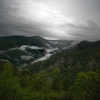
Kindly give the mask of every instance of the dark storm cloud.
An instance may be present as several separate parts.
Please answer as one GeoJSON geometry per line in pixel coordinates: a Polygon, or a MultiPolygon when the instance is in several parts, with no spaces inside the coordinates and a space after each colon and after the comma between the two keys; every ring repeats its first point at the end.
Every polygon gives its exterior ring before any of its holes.
{"type": "MultiPolygon", "coordinates": [[[[52,14],[55,18],[54,21],[54,23],[47,24],[44,22],[38,21],[38,17],[36,20],[34,10],[32,10],[32,16],[29,16],[26,10],[30,7],[30,1],[34,3],[33,4],[37,1],[33,0],[11,0],[0,0],[0,36],[15,35],[24,35],[28,36],[33,35],[37,35],[45,37],[49,37],[56,38],[66,39],[70,37],[70,39],[74,39],[95,40],[99,40],[100,38],[100,5],[100,0],[74,0],[76,1],[70,0],[55,0],[55,4],[57,5],[58,4],[59,9],[61,8],[64,15],[66,15],[65,16],[57,14],[56,16],[56,14],[55,11],[46,9],[48,11],[50,11],[46,14],[51,13],[48,15],[52,16],[52,14]],[[73,17],[75,20],[75,22],[66,22],[67,17],[69,17],[69,16],[73,17]],[[64,19],[65,17],[65,21],[62,22],[57,25],[54,24],[58,22],[55,21],[57,18],[60,23],[60,19],[64,19]],[[80,14],[81,15],[83,16],[81,17],[89,20],[80,19],[79,18],[80,14]],[[81,20],[82,20],[80,24],[79,21],[81,20]],[[63,11],[67,11],[65,12],[63,12],[63,11]],[[67,5],[69,4],[70,6],[67,5]],[[55,25],[52,25],[53,24],[55,25]]],[[[54,0],[37,0],[38,3],[42,2],[43,3],[53,4],[54,2],[54,0]]],[[[45,9],[43,10],[45,11],[45,9]]],[[[53,22],[52,20],[51,21],[53,22]]]]}
{"type": "MultiPolygon", "coordinates": [[[[70,35],[73,35],[74,36],[77,37],[77,40],[79,38],[79,39],[88,40],[89,39],[89,40],[99,40],[100,39],[100,26],[95,22],[91,20],[89,20],[87,22],[86,25],[83,24],[83,25],[79,24],[79,25],[74,25],[73,23],[72,25],[69,25],[69,27],[71,27],[71,32],[70,35]]],[[[68,25],[67,26],[68,26],[68,25]]]]}
{"type": "Polygon", "coordinates": [[[0,2],[0,36],[13,35],[24,35],[28,36],[33,35],[38,35],[47,37],[51,36],[49,37],[53,37],[54,36],[51,34],[49,34],[51,33],[44,28],[49,27],[44,24],[36,21],[35,22],[34,17],[32,21],[29,19],[29,20],[26,18],[24,18],[28,15],[26,14],[22,12],[23,13],[18,13],[19,11],[20,6],[21,6],[20,4],[22,4],[22,8],[23,7],[27,6],[26,5],[21,3],[23,2],[28,0],[23,0],[20,2],[19,0],[17,3],[17,0],[3,0],[1,1],[0,2]]]}

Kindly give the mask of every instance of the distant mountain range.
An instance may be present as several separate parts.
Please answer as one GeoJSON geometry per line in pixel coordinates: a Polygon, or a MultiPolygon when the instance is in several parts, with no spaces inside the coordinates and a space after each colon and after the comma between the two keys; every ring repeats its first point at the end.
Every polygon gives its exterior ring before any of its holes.
{"type": "Polygon", "coordinates": [[[28,37],[22,36],[7,36],[5,37],[0,37],[0,59],[5,59],[10,60],[13,64],[18,65],[25,65],[29,64],[33,62],[36,62],[41,60],[45,60],[45,59],[50,57],[52,55],[58,52],[62,52],[60,51],[68,49],[76,45],[77,43],[76,41],[60,40],[47,40],[39,36],[28,37]]]}

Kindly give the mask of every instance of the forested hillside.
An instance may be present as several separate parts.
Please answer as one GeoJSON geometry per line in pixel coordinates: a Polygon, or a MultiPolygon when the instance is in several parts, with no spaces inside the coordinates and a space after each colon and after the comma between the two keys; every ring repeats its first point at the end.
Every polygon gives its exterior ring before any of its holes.
{"type": "Polygon", "coordinates": [[[3,100],[100,100],[100,48],[96,46],[94,47],[87,48],[86,45],[84,48],[80,49],[79,46],[72,50],[71,52],[67,51],[57,54],[48,59],[48,60],[36,63],[35,63],[24,68],[16,68],[16,66],[12,65],[9,61],[3,60],[0,61],[0,99],[3,100]]]}
{"type": "Polygon", "coordinates": [[[0,59],[4,59],[8,60],[12,63],[19,67],[20,66],[25,66],[29,64],[42,58],[43,57],[47,57],[48,55],[50,56],[58,52],[60,52],[64,49],[67,49],[75,45],[77,41],[65,40],[49,40],[42,38],[44,37],[36,36],[30,36],[32,37],[24,36],[3,36],[1,37],[0,38],[0,59]]]}

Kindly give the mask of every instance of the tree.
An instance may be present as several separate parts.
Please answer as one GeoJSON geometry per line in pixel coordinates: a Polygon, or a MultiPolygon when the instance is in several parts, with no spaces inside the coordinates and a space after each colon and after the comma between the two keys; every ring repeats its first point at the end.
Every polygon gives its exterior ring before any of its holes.
{"type": "Polygon", "coordinates": [[[99,100],[100,92],[100,78],[98,73],[94,72],[89,72],[83,73],[85,72],[80,72],[80,74],[79,72],[76,80],[74,84],[71,88],[70,91],[72,100],[99,100]]]}

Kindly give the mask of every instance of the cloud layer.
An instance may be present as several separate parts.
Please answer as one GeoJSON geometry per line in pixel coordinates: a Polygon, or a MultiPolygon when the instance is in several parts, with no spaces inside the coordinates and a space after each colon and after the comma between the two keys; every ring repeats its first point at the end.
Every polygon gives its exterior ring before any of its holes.
{"type": "MultiPolygon", "coordinates": [[[[100,38],[100,25],[99,20],[92,19],[87,17],[87,14],[85,18],[80,18],[73,16],[69,16],[65,13],[62,12],[64,11],[60,9],[60,10],[57,8],[63,8],[61,7],[55,7],[52,5],[51,7],[51,3],[50,0],[46,0],[49,2],[47,2],[44,0],[36,0],[38,1],[32,0],[1,0],[0,3],[0,36],[15,35],[23,35],[30,36],[37,35],[49,38],[68,39],[88,40],[99,40],[100,38]],[[50,6],[49,4],[50,1],[50,6]]],[[[79,17],[81,12],[76,15],[79,17]]],[[[57,0],[59,1],[58,6],[61,1],[61,0],[57,0]]],[[[98,15],[99,16],[97,12],[95,19],[98,15]]],[[[64,6],[65,0],[62,0],[64,2],[63,4],[64,6]]],[[[67,7],[65,7],[67,10],[68,11],[67,7]]],[[[66,3],[70,3],[68,2],[66,1],[66,3]]],[[[55,0],[56,2],[57,4],[57,1],[55,0]]],[[[77,0],[80,1],[82,0],[77,0]]],[[[95,8],[94,11],[95,13],[95,8]]],[[[69,12],[71,11],[70,9],[69,12]]],[[[97,9],[99,9],[98,7],[97,9]]]]}

